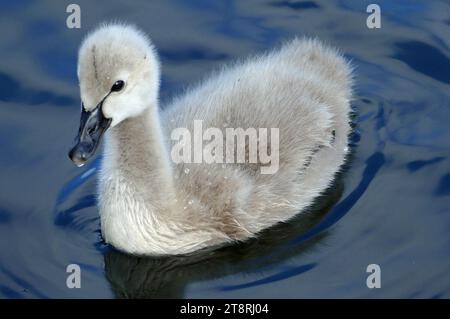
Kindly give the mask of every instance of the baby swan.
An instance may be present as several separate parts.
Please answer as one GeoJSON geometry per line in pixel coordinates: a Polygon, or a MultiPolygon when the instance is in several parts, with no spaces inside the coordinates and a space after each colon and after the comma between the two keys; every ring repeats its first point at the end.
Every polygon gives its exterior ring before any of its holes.
{"type": "MultiPolygon", "coordinates": [[[[125,252],[142,255],[184,254],[206,247],[246,240],[257,235],[260,231],[277,223],[286,221],[306,208],[328,187],[345,159],[350,128],[349,119],[351,92],[351,69],[343,57],[316,40],[294,39],[277,50],[228,67],[173,101],[161,111],[158,106],[160,67],[156,52],[149,39],[136,28],[125,25],[103,25],[84,40],[79,51],[78,74],[82,104],[80,127],[76,145],[68,155],[80,167],[94,154],[103,133],[105,137],[103,159],[99,176],[98,198],[102,232],[105,241],[125,252]],[[278,171],[262,175],[261,170],[267,163],[259,159],[252,163],[247,156],[244,163],[208,163],[179,163],[173,160],[173,149],[176,142],[171,137],[177,128],[186,128],[193,133],[194,121],[201,120],[203,128],[226,128],[279,128],[278,140],[268,139],[267,147],[278,159],[278,171]]],[[[249,140],[245,139],[245,154],[249,154],[249,140]]]]}

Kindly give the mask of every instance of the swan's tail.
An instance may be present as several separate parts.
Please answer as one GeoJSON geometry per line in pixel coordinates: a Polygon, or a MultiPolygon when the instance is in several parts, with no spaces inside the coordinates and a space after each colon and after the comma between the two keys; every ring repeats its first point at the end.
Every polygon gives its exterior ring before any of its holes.
{"type": "Polygon", "coordinates": [[[326,44],[319,40],[314,38],[307,38],[295,38],[285,43],[279,52],[279,56],[282,61],[290,64],[301,71],[312,71],[311,74],[320,74],[333,81],[335,85],[339,86],[340,90],[347,99],[351,100],[353,81],[353,67],[350,62],[345,59],[343,55],[338,49],[326,44]]]}
{"type": "Polygon", "coordinates": [[[353,68],[340,52],[316,39],[296,38],[284,45],[280,53],[280,60],[290,64],[309,77],[315,77],[314,81],[326,87],[326,92],[332,92],[329,98],[325,99],[324,106],[330,114],[331,124],[329,128],[330,136],[330,144],[320,148],[315,154],[302,177],[304,185],[308,185],[312,190],[325,189],[331,184],[336,173],[345,161],[349,149],[348,144],[348,138],[351,130],[350,121],[353,78],[353,68]]]}

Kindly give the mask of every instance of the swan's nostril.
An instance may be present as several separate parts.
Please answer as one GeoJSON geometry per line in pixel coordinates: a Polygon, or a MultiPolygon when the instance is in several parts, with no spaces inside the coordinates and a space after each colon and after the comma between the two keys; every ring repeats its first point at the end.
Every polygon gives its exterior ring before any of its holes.
{"type": "Polygon", "coordinates": [[[88,129],[88,133],[90,136],[93,135],[94,131],[95,133],[96,127],[92,127],[88,129]]]}

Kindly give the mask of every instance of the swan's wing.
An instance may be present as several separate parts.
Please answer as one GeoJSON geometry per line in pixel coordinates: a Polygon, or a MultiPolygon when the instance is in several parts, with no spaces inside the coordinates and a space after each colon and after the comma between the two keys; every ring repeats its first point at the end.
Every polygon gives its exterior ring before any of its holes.
{"type": "MultiPolygon", "coordinates": [[[[210,77],[169,104],[163,114],[163,119],[168,133],[178,127],[187,127],[192,133],[194,120],[202,120],[203,129],[211,127],[222,129],[227,127],[236,128],[278,128],[280,133],[280,159],[301,158],[305,160],[319,145],[327,145],[333,138],[333,122],[339,120],[348,125],[349,101],[351,93],[351,70],[343,58],[335,51],[323,45],[319,41],[296,39],[284,45],[281,49],[226,68],[210,77]]],[[[348,129],[342,134],[347,135],[348,129]]]]}

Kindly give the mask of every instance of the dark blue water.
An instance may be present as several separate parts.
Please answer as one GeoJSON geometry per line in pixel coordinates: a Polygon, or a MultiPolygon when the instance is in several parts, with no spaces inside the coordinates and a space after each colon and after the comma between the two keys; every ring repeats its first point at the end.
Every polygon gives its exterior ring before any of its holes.
{"type": "Polygon", "coordinates": [[[377,0],[382,10],[382,29],[366,28],[366,6],[373,1],[233,1],[172,1],[95,2],[75,1],[81,6],[82,29],[66,29],[66,6],[74,1],[0,1],[0,297],[11,298],[80,297],[290,297],[431,297],[450,298],[450,66],[450,4],[446,1],[377,0]],[[270,48],[295,35],[316,36],[340,48],[356,67],[356,86],[353,104],[355,129],[351,139],[351,155],[345,168],[329,191],[303,216],[267,231],[259,238],[240,245],[183,257],[139,258],[123,255],[102,243],[95,200],[95,180],[99,159],[78,170],[66,157],[78,124],[79,101],[76,74],[77,49],[84,35],[100,22],[114,19],[135,23],[150,34],[162,57],[163,68],[162,99],[166,101],[223,64],[270,48]],[[66,287],[66,265],[79,263],[82,273],[80,290],[66,287]],[[375,263],[381,266],[381,289],[367,289],[366,266],[375,263]]]}

